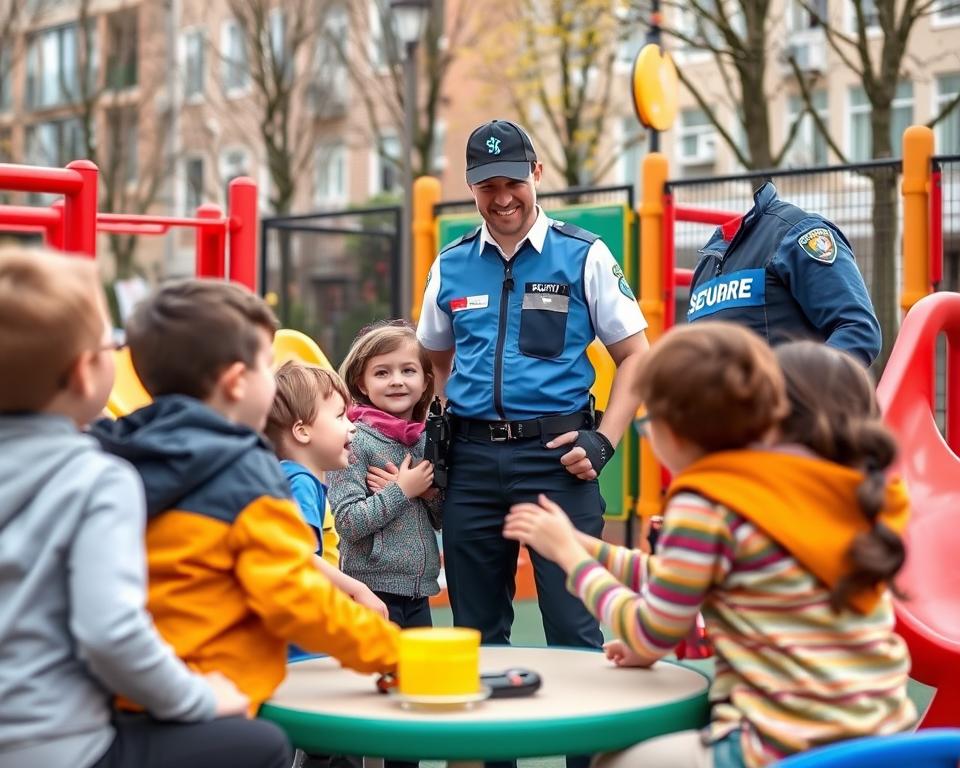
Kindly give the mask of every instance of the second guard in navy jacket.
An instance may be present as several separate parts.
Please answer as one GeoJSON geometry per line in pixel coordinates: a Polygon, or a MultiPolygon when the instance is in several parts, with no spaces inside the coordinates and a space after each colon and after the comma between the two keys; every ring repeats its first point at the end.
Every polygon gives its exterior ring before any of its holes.
{"type": "Polygon", "coordinates": [[[756,191],[754,207],[740,220],[718,228],[702,251],[693,279],[687,317],[691,323],[705,318],[737,322],[754,330],[772,344],[812,337],[847,352],[869,366],[881,349],[881,332],[872,304],[848,240],[836,226],[824,218],[779,199],[775,186],[769,181],[756,191]]]}

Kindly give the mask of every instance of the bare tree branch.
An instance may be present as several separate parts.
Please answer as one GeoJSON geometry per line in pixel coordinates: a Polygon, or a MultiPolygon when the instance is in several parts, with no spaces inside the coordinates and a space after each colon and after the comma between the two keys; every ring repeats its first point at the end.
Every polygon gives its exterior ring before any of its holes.
{"type": "Polygon", "coordinates": [[[845,153],[840,148],[833,139],[827,126],[813,103],[811,92],[805,78],[801,72],[794,56],[790,54],[788,61],[792,69],[807,111],[811,116],[817,128],[841,163],[848,163],[845,153]]]}
{"type": "Polygon", "coordinates": [[[677,68],[678,78],[692,95],[724,141],[735,155],[739,163],[749,168],[752,162],[743,152],[734,138],[725,127],[703,95],[681,68],[677,68]]]}

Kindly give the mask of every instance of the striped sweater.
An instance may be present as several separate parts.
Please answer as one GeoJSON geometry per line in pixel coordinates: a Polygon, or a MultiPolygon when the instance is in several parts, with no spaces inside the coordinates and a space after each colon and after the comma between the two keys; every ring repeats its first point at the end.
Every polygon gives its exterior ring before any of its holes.
{"type": "Polygon", "coordinates": [[[783,548],[746,518],[693,493],[680,493],[668,503],[656,556],[598,542],[570,575],[568,587],[637,654],[651,662],[667,654],[688,634],[701,610],[716,654],[716,674],[710,693],[713,710],[707,737],[711,743],[740,728],[745,764],[750,768],[767,765],[789,754],[844,738],[901,731],[911,726],[917,715],[905,692],[910,663],[904,642],[893,631],[893,613],[889,594],[885,594],[869,614],[831,611],[829,590],[783,548]]]}

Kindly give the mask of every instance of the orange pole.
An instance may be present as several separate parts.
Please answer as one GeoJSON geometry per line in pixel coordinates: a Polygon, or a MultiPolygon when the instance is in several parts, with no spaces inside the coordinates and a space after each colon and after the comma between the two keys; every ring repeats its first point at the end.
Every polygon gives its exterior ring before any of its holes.
{"type": "MultiPolygon", "coordinates": [[[[644,158],[642,172],[642,198],[639,212],[640,218],[640,264],[641,270],[640,293],[640,306],[648,323],[647,338],[653,343],[664,333],[665,311],[665,280],[673,280],[673,275],[664,275],[663,236],[664,192],[669,170],[667,158],[662,153],[650,153],[644,158]]],[[[661,508],[661,471],[659,463],[653,453],[648,440],[642,439],[640,449],[640,489],[637,513],[645,520],[659,513],[661,508]]]]}
{"type": "Polygon", "coordinates": [[[913,125],[904,132],[902,143],[903,153],[903,177],[902,184],[903,206],[903,265],[901,299],[901,306],[905,314],[920,299],[932,292],[930,280],[930,203],[932,168],[931,159],[934,153],[934,132],[926,126],[913,125]]]}
{"type": "Polygon", "coordinates": [[[435,221],[433,212],[435,204],[439,202],[441,197],[441,186],[437,177],[423,176],[415,180],[413,186],[413,218],[412,225],[413,247],[412,269],[413,269],[411,308],[412,319],[416,322],[419,318],[428,275],[437,254],[436,232],[435,221]]]}

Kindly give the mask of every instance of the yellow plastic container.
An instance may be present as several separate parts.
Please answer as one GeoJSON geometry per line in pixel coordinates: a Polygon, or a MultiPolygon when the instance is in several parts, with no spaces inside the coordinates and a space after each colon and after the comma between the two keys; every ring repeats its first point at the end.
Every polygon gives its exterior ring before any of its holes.
{"type": "Polygon", "coordinates": [[[481,635],[477,630],[465,628],[418,628],[401,631],[399,645],[398,686],[400,694],[408,696],[452,696],[476,694],[480,691],[479,672],[479,652],[481,635]]]}

